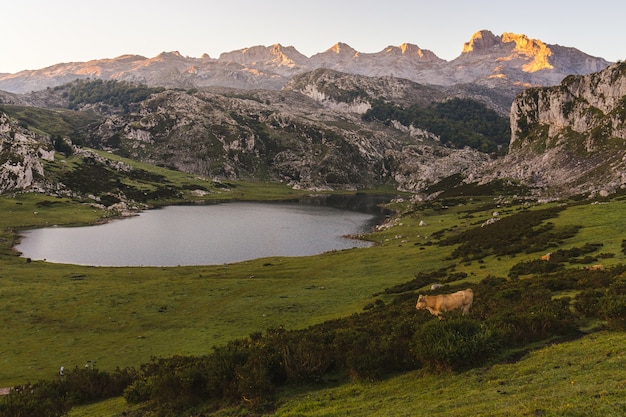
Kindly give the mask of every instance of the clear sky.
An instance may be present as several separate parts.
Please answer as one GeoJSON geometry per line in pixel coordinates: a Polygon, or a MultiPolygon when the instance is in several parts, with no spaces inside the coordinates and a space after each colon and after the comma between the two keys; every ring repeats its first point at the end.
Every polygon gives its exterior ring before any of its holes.
{"type": "Polygon", "coordinates": [[[117,57],[126,53],[153,57],[164,51],[178,51],[185,56],[200,57],[204,52],[217,59],[221,53],[253,46],[278,44],[293,46],[307,57],[324,51],[338,42],[344,42],[361,52],[378,52],[389,46],[411,43],[432,51],[441,58],[451,60],[460,55],[463,45],[476,31],[487,29],[498,35],[507,32],[523,34],[546,43],[574,47],[586,53],[613,61],[626,59],[626,2],[619,0],[568,1],[538,0],[495,1],[477,0],[224,0],[2,0],[0,29],[0,72],[13,73],[27,69],[38,69],[58,63],[117,57]]]}

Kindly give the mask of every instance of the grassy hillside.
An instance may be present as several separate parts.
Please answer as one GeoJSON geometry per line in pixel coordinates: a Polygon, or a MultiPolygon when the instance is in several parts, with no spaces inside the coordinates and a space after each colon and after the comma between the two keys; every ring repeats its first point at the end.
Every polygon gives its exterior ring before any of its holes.
{"type": "Polygon", "coordinates": [[[516,363],[496,365],[456,374],[426,375],[419,371],[407,373],[376,383],[354,383],[335,387],[291,393],[288,399],[272,416],[381,416],[390,417],[411,415],[416,416],[618,416],[626,414],[626,403],[623,397],[623,391],[626,386],[624,371],[626,364],[625,334],[598,333],[572,342],[555,345],[533,352],[516,363]]]}
{"type": "MultiPolygon", "coordinates": [[[[626,414],[626,403],[623,398],[626,381],[624,373],[626,366],[626,334],[601,332],[574,341],[550,346],[531,353],[518,362],[501,364],[460,373],[429,375],[419,371],[410,372],[377,382],[358,382],[343,384],[312,386],[281,392],[282,402],[270,416],[330,417],[347,415],[359,417],[431,416],[435,417],[462,416],[594,416],[617,417],[626,414]]],[[[136,412],[139,407],[127,405],[123,399],[117,398],[92,405],[77,407],[70,412],[70,417],[115,417],[136,412]]],[[[211,415],[218,416],[245,416],[248,411],[240,409],[228,409],[211,415]]]]}
{"type": "MultiPolygon", "coordinates": [[[[228,265],[168,268],[100,268],[28,262],[10,250],[20,228],[96,222],[110,213],[71,200],[30,194],[0,195],[0,270],[3,343],[0,347],[0,386],[10,386],[40,379],[54,379],[60,365],[70,369],[97,362],[97,368],[109,372],[118,367],[138,367],[154,357],[207,354],[212,348],[269,328],[303,329],[335,318],[350,317],[378,303],[389,305],[401,301],[402,320],[430,321],[430,317],[414,311],[415,295],[426,290],[434,280],[446,285],[475,286],[488,276],[508,277],[514,267],[535,268],[537,259],[546,252],[559,253],[564,257],[554,266],[584,276],[589,262],[602,263],[606,269],[624,263],[623,238],[626,227],[620,219],[626,208],[626,199],[618,197],[595,205],[592,201],[537,205],[502,197],[482,196],[457,198],[418,204],[401,202],[391,205],[400,213],[368,238],[378,243],[375,247],[331,252],[317,256],[294,258],[275,257],[228,265]],[[446,246],[438,243],[465,237],[483,242],[490,240],[480,225],[491,219],[502,218],[498,223],[507,226],[506,218],[535,218],[526,214],[548,209],[555,209],[535,227],[529,237],[537,246],[534,251],[501,252],[512,242],[497,242],[459,255],[464,240],[446,246]],[[591,252],[579,256],[567,251],[598,243],[591,252]],[[446,271],[439,275],[428,275],[435,271],[446,271]]],[[[621,415],[625,404],[617,398],[626,378],[622,333],[603,332],[537,351],[517,363],[497,364],[458,373],[432,374],[420,369],[376,382],[325,379],[323,385],[289,385],[277,390],[275,415],[594,415],[587,411],[601,407],[602,415],[621,415]]],[[[294,192],[280,185],[232,183],[226,190],[209,181],[203,184],[212,191],[202,198],[274,199],[294,197],[294,192]]],[[[184,190],[173,202],[190,197],[189,191],[205,180],[142,165],[146,171],[164,176],[169,183],[184,190]]],[[[118,399],[72,410],[73,415],[121,415],[129,407],[118,399]]],[[[485,292],[475,302],[474,315],[488,314],[485,292]]],[[[554,288],[552,297],[574,297],[580,290],[554,288]]],[[[602,320],[590,319],[582,323],[586,329],[602,328],[602,320]]],[[[538,273],[523,273],[517,280],[533,280],[538,273]]],[[[225,415],[247,414],[247,410],[230,409],[225,415]]],[[[554,279],[565,280],[567,273],[554,279]]]]}

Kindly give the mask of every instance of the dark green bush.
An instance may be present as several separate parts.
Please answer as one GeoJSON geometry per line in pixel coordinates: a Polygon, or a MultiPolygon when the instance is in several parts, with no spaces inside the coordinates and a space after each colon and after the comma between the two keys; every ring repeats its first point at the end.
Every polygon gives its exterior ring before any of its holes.
{"type": "Polygon", "coordinates": [[[606,318],[609,329],[622,331],[626,329],[626,295],[607,295],[603,301],[602,310],[606,318]]]}
{"type": "Polygon", "coordinates": [[[43,381],[35,384],[30,384],[14,387],[10,394],[0,399],[0,417],[58,417],[64,415],[71,409],[72,405],[66,395],[60,384],[43,381]]]}
{"type": "Polygon", "coordinates": [[[449,320],[433,320],[420,327],[416,332],[413,338],[413,347],[417,360],[427,369],[435,371],[461,370],[482,364],[499,353],[503,344],[501,334],[493,329],[490,325],[465,318],[449,320]]]}
{"type": "Polygon", "coordinates": [[[137,377],[135,370],[131,369],[118,369],[112,373],[102,371],[98,369],[90,368],[76,369],[65,372],[64,378],[60,382],[61,386],[68,394],[69,399],[72,404],[83,404],[121,395],[126,387],[137,377]]]}
{"type": "Polygon", "coordinates": [[[151,362],[143,365],[136,380],[124,390],[123,394],[125,399],[130,403],[137,403],[152,400],[160,407],[177,408],[184,408],[198,404],[209,397],[206,373],[206,357],[193,357],[175,356],[167,359],[159,359],[153,358],[151,362]]]}
{"type": "Polygon", "coordinates": [[[519,276],[533,274],[545,274],[553,272],[564,268],[563,264],[558,263],[551,261],[545,261],[538,259],[535,260],[527,261],[516,264],[510,269],[509,276],[512,278],[518,278],[519,276]]]}
{"type": "Polygon", "coordinates": [[[575,297],[574,307],[577,312],[587,317],[594,318],[600,318],[602,315],[602,300],[606,294],[606,290],[593,288],[594,289],[588,289],[581,292],[575,297]]]}
{"type": "Polygon", "coordinates": [[[330,348],[335,334],[320,328],[316,329],[312,328],[302,331],[296,331],[288,332],[283,329],[274,329],[268,332],[270,338],[282,355],[281,359],[285,378],[280,378],[279,374],[274,375],[280,380],[285,379],[290,383],[313,382],[320,381],[336,361],[330,348]]]}
{"type": "Polygon", "coordinates": [[[377,380],[395,372],[412,370],[418,368],[418,363],[411,353],[411,342],[415,329],[415,320],[410,316],[405,320],[398,318],[398,323],[393,324],[389,323],[386,329],[376,328],[349,328],[338,330],[333,348],[338,361],[337,368],[346,372],[353,380],[377,380]]]}
{"type": "Polygon", "coordinates": [[[577,271],[577,287],[583,290],[576,297],[574,305],[577,312],[585,316],[593,318],[598,318],[606,321],[609,328],[615,330],[626,330],[626,266],[622,265],[617,266],[609,269],[599,270],[592,270],[581,269],[577,271]]]}
{"type": "Polygon", "coordinates": [[[617,330],[626,330],[626,278],[621,277],[609,286],[606,296],[601,301],[602,305],[601,309],[610,329],[617,330]]]}
{"type": "Polygon", "coordinates": [[[51,381],[40,381],[34,384],[29,384],[15,387],[7,396],[0,398],[0,417],[7,417],[54,417],[64,415],[75,405],[84,404],[121,395],[124,390],[133,380],[136,376],[132,369],[118,369],[112,373],[103,372],[97,369],[89,368],[66,371],[64,377],[51,381]]]}

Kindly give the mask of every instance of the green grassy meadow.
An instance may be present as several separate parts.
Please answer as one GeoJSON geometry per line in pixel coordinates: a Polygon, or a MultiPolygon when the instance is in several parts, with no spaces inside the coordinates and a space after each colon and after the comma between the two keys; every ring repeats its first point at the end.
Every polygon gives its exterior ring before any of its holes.
{"type": "Polygon", "coordinates": [[[555,345],[533,352],[515,364],[501,364],[469,371],[459,374],[425,375],[420,371],[410,372],[381,382],[344,384],[340,386],[291,394],[282,406],[272,416],[383,416],[387,417],[404,416],[587,416],[622,416],[626,411],[626,402],[623,395],[626,384],[624,372],[626,365],[626,336],[622,334],[597,333],[572,342],[555,345]]]}
{"type": "MultiPolygon", "coordinates": [[[[450,257],[453,247],[436,245],[434,236],[450,236],[489,220],[497,210],[501,216],[546,207],[485,197],[416,209],[406,201],[392,204],[398,213],[383,228],[365,237],[377,244],[373,247],[329,252],[316,256],[292,258],[276,257],[225,265],[188,267],[109,268],[30,262],[11,251],[21,229],[36,227],[96,223],[111,215],[102,210],[66,199],[30,194],[0,195],[0,330],[3,342],[0,346],[0,388],[55,377],[61,365],[69,369],[95,363],[98,368],[111,371],[118,367],[137,367],[155,357],[207,354],[213,346],[271,328],[297,329],[360,312],[377,298],[387,301],[391,295],[374,295],[389,287],[412,280],[416,274],[446,268],[465,273],[468,286],[490,275],[506,277],[513,264],[537,258],[544,253],[526,253],[461,262],[450,257]]],[[[518,362],[477,369],[458,374],[428,375],[415,371],[378,382],[366,382],[283,390],[275,416],[295,416],[508,415],[624,415],[626,403],[619,394],[626,388],[624,334],[600,332],[575,341],[539,349],[518,362]]],[[[572,202],[551,221],[558,227],[577,225],[583,226],[575,236],[558,243],[556,250],[597,242],[604,244],[600,252],[614,254],[601,261],[606,267],[626,263],[621,247],[625,229],[626,198],[616,198],[599,204],[572,202]]],[[[229,190],[214,190],[204,199],[279,200],[302,194],[279,184],[235,183],[229,190]]],[[[122,399],[74,408],[71,416],[117,416],[129,409],[122,399]]],[[[207,181],[161,170],[171,183],[179,185],[207,181]]],[[[182,201],[159,201],[161,205],[182,201]]]]}

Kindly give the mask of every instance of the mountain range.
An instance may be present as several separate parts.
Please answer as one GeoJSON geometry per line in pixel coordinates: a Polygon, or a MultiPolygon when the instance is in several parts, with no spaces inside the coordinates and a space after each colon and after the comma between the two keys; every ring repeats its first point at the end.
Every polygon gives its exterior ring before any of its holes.
{"type": "Polygon", "coordinates": [[[508,91],[509,98],[526,87],[558,84],[565,76],[572,74],[585,74],[601,70],[609,64],[606,60],[588,55],[574,48],[546,44],[521,34],[505,33],[498,36],[487,30],[477,32],[463,45],[461,55],[450,61],[442,60],[433,52],[409,43],[388,47],[378,53],[362,53],[343,43],[338,43],[323,52],[307,57],[292,46],[275,45],[250,47],[223,53],[216,60],[205,54],[199,58],[184,57],[179,52],[164,52],[152,58],[135,55],[126,55],[111,59],[102,59],[85,62],[61,63],[43,69],[23,71],[13,74],[0,74],[0,90],[15,93],[25,93],[58,86],[76,79],[86,78],[137,82],[152,86],[161,86],[171,88],[184,88],[217,86],[244,89],[281,89],[292,76],[320,68],[373,77],[387,76],[406,79],[420,83],[447,86],[471,83],[508,91]]]}
{"type": "Polygon", "coordinates": [[[21,189],[97,197],[98,201],[125,199],[118,190],[102,191],[102,196],[80,188],[80,182],[68,177],[54,180],[46,172],[47,162],[53,161],[55,152],[85,156],[86,160],[115,170],[116,165],[82,151],[84,146],[101,149],[133,159],[207,177],[285,182],[295,188],[317,190],[369,188],[386,185],[428,197],[448,186],[499,181],[529,188],[537,196],[552,198],[575,194],[608,194],[626,187],[626,109],[626,65],[592,57],[573,48],[545,44],[522,35],[479,31],[464,45],[460,57],[448,62],[414,45],[406,44],[365,55],[342,43],[308,58],[292,47],[258,46],[225,53],[218,58],[186,58],[177,53],[163,53],[152,59],[132,55],[83,63],[62,64],[38,70],[0,76],[0,109],[0,192],[21,189]]]}

